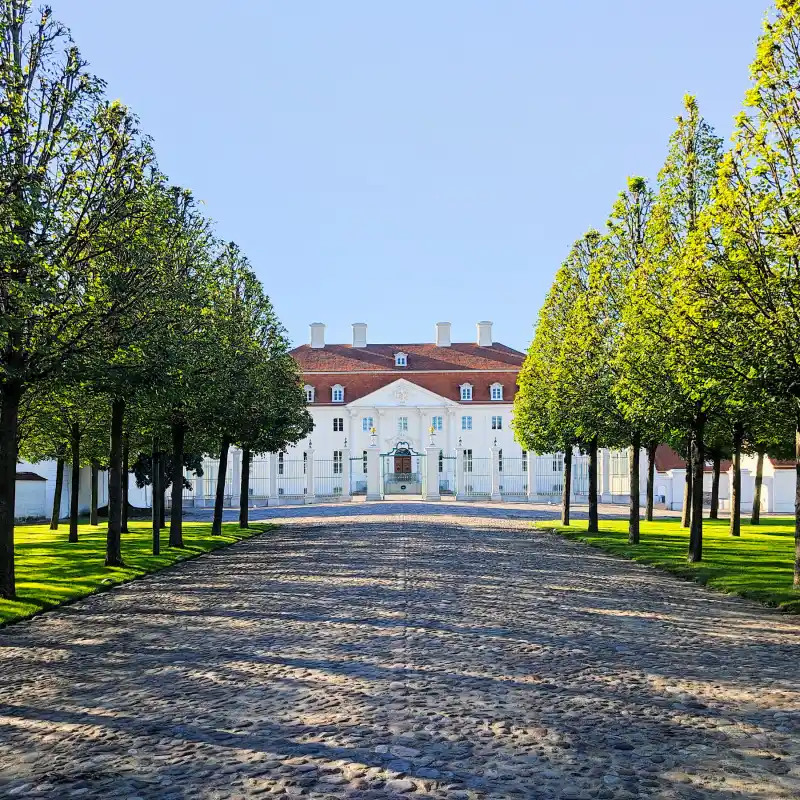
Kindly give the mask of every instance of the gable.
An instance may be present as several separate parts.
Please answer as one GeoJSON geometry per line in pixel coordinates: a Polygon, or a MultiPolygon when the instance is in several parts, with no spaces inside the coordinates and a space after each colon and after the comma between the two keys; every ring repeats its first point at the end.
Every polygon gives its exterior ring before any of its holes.
{"type": "Polygon", "coordinates": [[[373,407],[429,407],[456,406],[457,403],[417,384],[405,378],[400,378],[347,404],[350,407],[368,406],[373,407]]]}

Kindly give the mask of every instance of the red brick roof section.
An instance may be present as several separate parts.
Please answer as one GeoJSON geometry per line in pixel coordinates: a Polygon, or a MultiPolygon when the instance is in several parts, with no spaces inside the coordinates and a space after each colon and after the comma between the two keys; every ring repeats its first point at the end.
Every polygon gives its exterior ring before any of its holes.
{"type": "Polygon", "coordinates": [[[312,348],[308,345],[303,345],[293,350],[292,355],[304,372],[416,371],[508,370],[518,371],[525,358],[525,354],[501,344],[496,343],[489,347],[483,347],[470,343],[454,343],[449,348],[430,344],[374,344],[361,348],[355,348],[350,345],[330,344],[322,348],[312,348]],[[394,356],[398,351],[408,354],[408,365],[404,368],[396,368],[394,356]]]}
{"type": "MultiPolygon", "coordinates": [[[[657,447],[655,459],[656,463],[656,470],[659,472],[666,472],[673,469],[685,469],[687,465],[683,458],[673,449],[667,445],[662,444],[657,447]]],[[[721,473],[727,473],[731,467],[731,460],[722,459],[720,467],[721,473]]],[[[713,466],[707,462],[704,467],[704,471],[709,472],[713,472],[713,466]]]]}
{"type": "Polygon", "coordinates": [[[796,464],[795,460],[778,459],[769,457],[769,459],[774,469],[796,469],[796,464]]]}
{"type": "MultiPolygon", "coordinates": [[[[473,403],[491,403],[490,388],[493,383],[500,383],[503,387],[503,402],[512,402],[517,390],[516,373],[484,373],[472,372],[450,373],[413,373],[406,375],[399,372],[379,374],[323,375],[310,372],[303,373],[305,383],[314,387],[316,402],[310,405],[344,405],[331,402],[331,390],[334,385],[342,385],[345,391],[344,404],[357,400],[402,378],[448,399],[460,402],[460,385],[466,383],[473,385],[473,403]]],[[[470,405],[470,401],[462,401],[464,406],[470,405]]]]}

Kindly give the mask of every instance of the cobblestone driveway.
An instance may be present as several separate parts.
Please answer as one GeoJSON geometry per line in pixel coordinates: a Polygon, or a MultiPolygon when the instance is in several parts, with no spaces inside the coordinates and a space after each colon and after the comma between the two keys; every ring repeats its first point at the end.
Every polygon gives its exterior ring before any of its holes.
{"type": "Polygon", "coordinates": [[[323,520],[295,519],[279,530],[0,632],[0,794],[4,797],[204,798],[282,795],[318,798],[789,798],[800,794],[797,622],[546,534],[533,533],[524,520],[476,518],[364,516],[323,520]]]}

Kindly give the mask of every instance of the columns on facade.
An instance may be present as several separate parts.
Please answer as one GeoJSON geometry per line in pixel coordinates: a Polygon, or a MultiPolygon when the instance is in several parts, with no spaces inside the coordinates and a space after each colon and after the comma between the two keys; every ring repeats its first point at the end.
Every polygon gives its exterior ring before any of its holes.
{"type": "Polygon", "coordinates": [[[309,442],[309,447],[307,452],[306,471],[306,482],[305,503],[316,503],[314,473],[314,451],[309,442]]]}
{"type": "Polygon", "coordinates": [[[278,454],[273,452],[268,454],[268,477],[269,483],[267,503],[268,506],[276,506],[279,502],[277,482],[278,460],[278,454]]]}
{"type": "Polygon", "coordinates": [[[500,489],[500,466],[499,462],[500,454],[500,448],[497,446],[495,438],[495,444],[490,448],[491,460],[491,488],[490,501],[499,501],[502,499],[500,489]]]}

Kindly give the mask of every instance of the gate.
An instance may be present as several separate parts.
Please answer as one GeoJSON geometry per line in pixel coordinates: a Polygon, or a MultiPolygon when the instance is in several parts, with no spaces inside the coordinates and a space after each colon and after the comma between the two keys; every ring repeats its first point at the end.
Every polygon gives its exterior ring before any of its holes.
{"type": "Polygon", "coordinates": [[[466,449],[462,451],[463,465],[463,487],[459,487],[459,494],[466,498],[487,498],[491,496],[491,481],[492,459],[483,457],[474,458],[471,449],[466,449]]]}
{"type": "MultiPolygon", "coordinates": [[[[535,466],[535,493],[539,498],[543,497],[553,500],[560,500],[563,493],[564,475],[564,463],[563,454],[556,453],[547,455],[537,455],[534,460],[535,466]]],[[[575,459],[573,459],[573,477],[575,473],[575,459]]]]}
{"type": "Polygon", "coordinates": [[[573,457],[572,468],[572,474],[573,494],[575,497],[588,498],[589,492],[589,468],[590,456],[581,454],[573,457]]]}
{"type": "Polygon", "coordinates": [[[287,459],[284,453],[278,453],[276,479],[278,496],[284,499],[294,500],[303,499],[307,492],[306,482],[307,462],[307,453],[303,453],[303,459],[287,459]]]}
{"type": "Polygon", "coordinates": [[[249,485],[248,489],[250,502],[255,505],[262,504],[267,504],[269,496],[269,460],[262,458],[252,458],[250,465],[250,470],[249,485]]]}
{"type": "Polygon", "coordinates": [[[438,461],[439,493],[443,496],[453,496],[457,495],[456,476],[457,472],[456,467],[456,456],[445,456],[440,450],[438,461]]]}
{"type": "Polygon", "coordinates": [[[526,498],[528,487],[527,458],[523,457],[515,457],[509,458],[503,457],[502,452],[499,457],[499,490],[502,498],[526,498]]]}
{"type": "Polygon", "coordinates": [[[382,485],[382,495],[422,495],[425,478],[425,456],[414,451],[407,442],[398,442],[393,450],[380,456],[382,485]]]}
{"type": "Polygon", "coordinates": [[[625,451],[613,451],[609,454],[610,484],[611,496],[615,495],[628,496],[630,492],[630,483],[629,462],[628,453],[625,451]]]}
{"type": "Polygon", "coordinates": [[[368,469],[367,456],[367,451],[363,451],[363,455],[359,457],[351,457],[349,461],[351,494],[354,495],[362,495],[366,496],[367,490],[367,473],[368,469]]]}
{"type": "Polygon", "coordinates": [[[342,458],[342,451],[334,451],[334,459],[314,460],[314,497],[328,499],[341,498],[343,493],[344,464],[342,458]]]}

